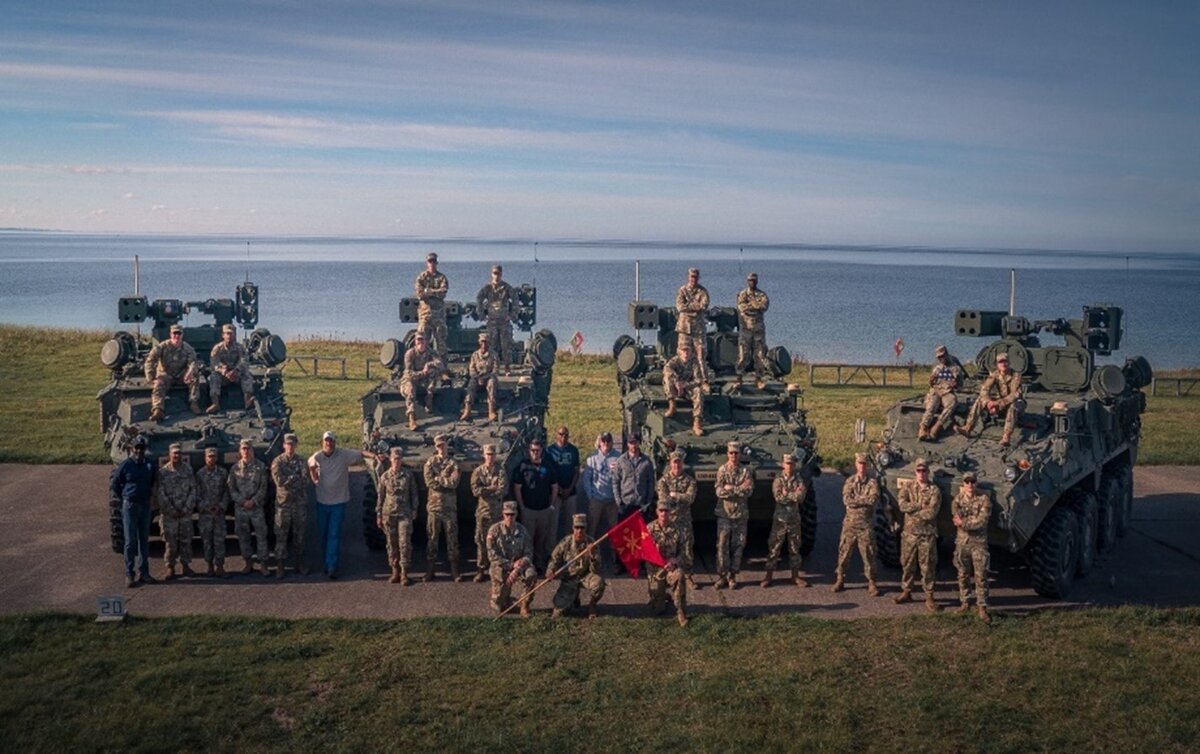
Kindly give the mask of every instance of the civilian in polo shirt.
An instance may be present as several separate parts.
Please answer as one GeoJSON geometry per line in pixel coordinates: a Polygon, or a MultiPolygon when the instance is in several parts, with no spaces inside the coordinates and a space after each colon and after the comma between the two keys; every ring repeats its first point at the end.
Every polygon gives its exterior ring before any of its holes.
{"type": "Polygon", "coordinates": [[[327,430],[322,437],[322,449],[313,454],[308,460],[309,473],[316,491],[319,539],[324,550],[325,572],[330,579],[336,579],[338,574],[341,529],[350,495],[349,488],[349,467],[362,461],[364,456],[374,460],[379,458],[374,452],[338,448],[336,434],[327,430]]]}

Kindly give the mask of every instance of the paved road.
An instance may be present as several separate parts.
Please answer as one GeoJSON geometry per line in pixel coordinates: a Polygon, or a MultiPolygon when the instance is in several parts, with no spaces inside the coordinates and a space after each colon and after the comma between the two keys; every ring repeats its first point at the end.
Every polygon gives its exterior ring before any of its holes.
{"type": "MultiPolygon", "coordinates": [[[[110,549],[105,490],[109,471],[107,466],[54,466],[0,465],[0,613],[45,609],[93,612],[99,594],[126,594],[130,613],[144,615],[233,614],[296,618],[329,616],[390,618],[429,615],[489,615],[486,584],[452,583],[443,575],[436,582],[403,588],[388,583],[383,555],[369,552],[362,542],[357,495],[366,474],[355,475],[356,495],[346,520],[343,577],[334,583],[319,575],[316,554],[310,546],[310,563],[318,573],[305,577],[290,575],[281,583],[258,574],[221,580],[203,578],[183,579],[170,584],[125,589],[121,559],[110,549]]],[[[1032,593],[1026,571],[1010,558],[994,557],[992,605],[1001,612],[1076,605],[1200,605],[1200,467],[1147,467],[1137,469],[1132,532],[1074,589],[1070,603],[1047,601],[1032,593]]],[[[897,591],[898,572],[882,568],[885,597],[869,598],[859,582],[839,595],[828,591],[842,513],[839,475],[828,473],[818,479],[819,521],[818,544],[807,566],[814,586],[804,590],[781,584],[766,590],[757,587],[764,563],[766,531],[752,529],[744,586],[733,592],[712,590],[710,575],[700,578],[702,590],[690,596],[694,614],[725,612],[735,614],[791,613],[847,618],[924,612],[922,604],[895,606],[888,597],[897,591]]],[[[612,580],[602,605],[605,614],[644,615],[645,585],[625,577],[612,580]]],[[[945,606],[956,604],[953,566],[944,561],[939,572],[939,597],[945,606]]],[[[697,555],[712,551],[712,534],[701,531],[697,555]]],[[[549,608],[549,587],[535,597],[534,610],[549,608]]],[[[232,557],[229,564],[240,567],[240,558],[232,557]]]]}

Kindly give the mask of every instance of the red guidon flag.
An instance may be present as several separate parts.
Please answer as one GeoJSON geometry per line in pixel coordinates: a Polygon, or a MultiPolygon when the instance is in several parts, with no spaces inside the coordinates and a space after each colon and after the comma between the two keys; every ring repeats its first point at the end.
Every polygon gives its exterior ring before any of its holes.
{"type": "Polygon", "coordinates": [[[665,562],[650,534],[639,510],[636,510],[609,530],[608,536],[623,565],[634,578],[638,578],[642,561],[646,561],[659,566],[665,566],[665,562]]]}
{"type": "Polygon", "coordinates": [[[584,341],[584,337],[581,331],[576,330],[570,341],[572,352],[576,355],[580,354],[584,341]]]}

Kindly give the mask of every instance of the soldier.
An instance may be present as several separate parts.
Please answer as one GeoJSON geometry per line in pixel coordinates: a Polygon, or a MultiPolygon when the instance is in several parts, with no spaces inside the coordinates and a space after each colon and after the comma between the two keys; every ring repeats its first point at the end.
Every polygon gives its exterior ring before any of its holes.
{"type": "Polygon", "coordinates": [[[509,374],[513,348],[512,321],[517,312],[517,296],[512,286],[502,279],[502,266],[497,264],[491,268],[491,281],[483,286],[476,295],[477,317],[484,320],[488,337],[494,347],[500,362],[504,368],[505,374],[509,374]]]}
{"type": "Polygon", "coordinates": [[[210,366],[212,370],[208,380],[209,395],[211,404],[206,411],[211,414],[220,410],[220,401],[221,391],[224,385],[236,383],[240,384],[245,409],[250,409],[254,404],[254,382],[249,367],[249,360],[244,347],[235,340],[236,331],[232,324],[225,324],[222,328],[222,341],[214,346],[210,355],[210,366]]]}
{"type": "Polygon", "coordinates": [[[736,578],[741,566],[749,516],[748,499],[753,490],[753,477],[748,469],[740,465],[741,445],[737,442],[728,442],[727,447],[727,462],[718,469],[715,482],[717,530],[717,556],[716,560],[718,579],[715,586],[719,589],[727,587],[736,589],[736,578]]]}
{"type": "Polygon", "coordinates": [[[489,421],[497,420],[496,401],[496,394],[498,382],[496,357],[489,347],[489,335],[481,332],[478,337],[478,348],[469,359],[467,380],[465,388],[463,409],[459,420],[466,421],[471,417],[472,406],[476,392],[480,387],[484,387],[487,400],[489,421]]]}
{"type": "Polygon", "coordinates": [[[438,255],[432,252],[426,256],[426,269],[416,277],[414,287],[416,296],[419,300],[418,311],[418,332],[424,334],[426,338],[436,341],[436,352],[439,358],[444,360],[448,349],[445,299],[448,292],[448,281],[445,275],[437,271],[438,255]]]}
{"type": "Polygon", "coordinates": [[[663,370],[663,387],[668,399],[668,407],[663,416],[670,417],[676,413],[678,397],[686,397],[691,401],[693,410],[693,433],[698,436],[703,435],[702,421],[703,411],[703,396],[708,388],[702,367],[694,357],[690,343],[680,341],[677,354],[667,361],[663,370]]]}
{"type": "Polygon", "coordinates": [[[968,436],[980,414],[985,410],[993,417],[1003,412],[1005,418],[1001,446],[1010,446],[1012,433],[1023,406],[1020,399],[1021,383],[1021,376],[1010,369],[1007,353],[1000,353],[996,358],[996,368],[981,385],[978,397],[973,404],[965,425],[958,427],[957,431],[964,436],[968,436]]]}
{"type": "Polygon", "coordinates": [[[737,368],[737,385],[741,385],[743,375],[748,369],[753,358],[757,387],[761,391],[765,386],[764,374],[766,366],[766,353],[764,316],[769,307],[769,296],[757,287],[758,279],[756,273],[751,273],[746,277],[747,287],[737,294],[736,302],[739,324],[739,334],[738,338],[739,356],[737,368]]]}
{"type": "Polygon", "coordinates": [[[898,505],[904,516],[901,551],[902,576],[901,593],[893,600],[898,604],[910,601],[912,588],[919,568],[922,579],[927,610],[934,613],[940,609],[934,598],[937,558],[937,531],[936,520],[941,502],[940,489],[929,480],[929,470],[925,459],[918,459],[915,468],[916,480],[901,487],[898,497],[898,505]]]}
{"type": "Polygon", "coordinates": [[[227,472],[217,464],[218,450],[214,446],[205,449],[205,465],[196,472],[198,525],[208,576],[227,577],[224,569],[226,528],[225,517],[229,500],[229,491],[227,485],[227,472]]]}
{"type": "Polygon", "coordinates": [[[157,489],[160,517],[160,528],[164,541],[165,568],[163,578],[167,581],[176,577],[176,559],[181,563],[183,576],[195,576],[190,566],[192,538],[193,534],[192,517],[196,504],[196,488],[194,475],[189,462],[184,461],[180,443],[172,443],[169,447],[168,462],[160,469],[157,489]]]}
{"type": "Polygon", "coordinates": [[[677,334],[677,345],[687,342],[692,345],[695,352],[702,380],[707,381],[705,362],[706,347],[705,340],[709,302],[709,294],[705,287],[699,284],[699,268],[689,268],[687,282],[678,290],[675,303],[677,311],[676,330],[677,334]]]}
{"type": "Polygon", "coordinates": [[[876,547],[873,524],[874,510],[880,499],[879,483],[867,474],[867,457],[865,453],[857,453],[855,457],[855,474],[849,477],[844,484],[842,493],[845,512],[839,543],[835,580],[832,590],[837,593],[843,590],[845,569],[855,545],[858,546],[868,584],[868,594],[873,597],[879,595],[875,577],[876,547]]]}
{"type": "Polygon", "coordinates": [[[199,380],[196,372],[197,368],[196,354],[192,346],[183,340],[183,327],[178,324],[172,324],[169,331],[169,342],[157,342],[145,359],[145,379],[153,385],[150,420],[157,422],[165,417],[164,405],[166,397],[171,387],[177,382],[181,381],[188,386],[189,407],[194,414],[200,415],[199,400],[199,380]]]}
{"type": "Polygon", "coordinates": [[[524,589],[521,598],[520,614],[524,619],[531,615],[530,592],[538,578],[533,563],[533,541],[525,527],[516,521],[517,505],[514,501],[505,501],[502,506],[502,520],[492,525],[487,534],[486,543],[490,565],[490,599],[492,607],[499,612],[506,610],[511,603],[511,592],[514,584],[520,582],[524,589]]]}
{"type": "Polygon", "coordinates": [[[547,578],[566,565],[566,570],[559,575],[560,583],[553,599],[552,618],[557,618],[579,601],[581,589],[588,600],[588,619],[596,618],[596,605],[605,591],[606,583],[599,573],[599,563],[593,544],[594,540],[586,535],[587,519],[586,514],[574,514],[572,518],[572,533],[564,537],[554,548],[547,569],[547,578]]]}
{"type": "Polygon", "coordinates": [[[669,468],[659,479],[656,490],[658,500],[670,503],[674,513],[674,522],[679,534],[679,561],[691,589],[699,589],[693,577],[694,561],[694,527],[691,507],[695,500],[697,489],[696,480],[684,471],[685,452],[677,449],[668,455],[669,468]]]}
{"type": "Polygon", "coordinates": [[[411,540],[413,525],[417,516],[417,486],[415,476],[402,465],[403,449],[399,446],[391,446],[389,453],[389,468],[379,476],[379,506],[377,516],[377,524],[385,534],[388,560],[392,571],[388,582],[409,586],[411,582],[408,575],[411,558],[411,540]]]}
{"type": "Polygon", "coordinates": [[[770,586],[774,570],[780,558],[785,541],[788,547],[789,561],[793,581],[798,587],[807,588],[810,584],[801,576],[802,560],[800,552],[801,538],[801,508],[805,505],[809,487],[808,483],[796,468],[796,457],[792,454],[784,454],[782,458],[782,472],[773,480],[772,489],[776,505],[768,541],[768,555],[765,574],[760,586],[765,588],[770,586]]]}
{"type": "Polygon", "coordinates": [[[476,467],[470,478],[471,493],[477,498],[475,540],[477,551],[477,572],[473,580],[478,584],[485,580],[489,565],[488,552],[486,544],[487,533],[492,525],[500,521],[503,501],[509,485],[509,481],[503,466],[496,462],[496,445],[488,444],[483,447],[483,463],[476,467]]]}
{"type": "Polygon", "coordinates": [[[680,560],[680,533],[671,519],[673,511],[671,503],[661,499],[656,505],[656,520],[648,526],[648,531],[664,560],[667,565],[661,567],[649,562],[646,563],[650,610],[656,615],[664,612],[666,608],[667,589],[671,590],[671,598],[675,605],[677,621],[681,627],[686,627],[689,621],[686,612],[686,602],[687,582],[680,560]]]}
{"type": "Polygon", "coordinates": [[[307,576],[308,570],[305,560],[305,539],[308,509],[306,492],[309,479],[306,460],[295,453],[297,437],[294,433],[286,433],[283,440],[284,453],[276,457],[272,463],[270,472],[276,487],[275,527],[276,549],[276,577],[282,579],[285,575],[285,568],[288,558],[288,539],[291,534],[298,561],[298,571],[307,576]]]}
{"type": "Polygon", "coordinates": [[[954,557],[961,603],[957,613],[966,613],[969,608],[969,580],[974,577],[978,615],[986,624],[991,622],[987,609],[988,588],[987,573],[989,562],[987,531],[991,510],[990,494],[976,487],[977,477],[972,471],[963,475],[961,489],[952,502],[953,522],[957,528],[954,557]]]}
{"type": "Polygon", "coordinates": [[[139,434],[132,443],[132,454],[114,469],[110,481],[110,493],[113,499],[121,501],[122,522],[124,539],[124,560],[127,587],[134,587],[139,581],[149,584],[155,581],[149,570],[149,548],[148,544],[151,513],[151,501],[158,472],[158,465],[146,455],[147,439],[139,434]],[[137,558],[138,576],[134,577],[135,557],[137,558]]]}
{"type": "Polygon", "coordinates": [[[252,442],[248,439],[242,439],[239,448],[239,459],[230,469],[227,479],[227,486],[235,509],[235,529],[244,563],[242,574],[250,574],[253,570],[251,555],[251,526],[253,526],[257,547],[257,554],[263,575],[269,575],[267,529],[264,510],[264,504],[268,487],[268,471],[265,465],[255,457],[252,442]]]}
{"type": "Polygon", "coordinates": [[[427,520],[427,566],[424,580],[430,583],[434,578],[434,570],[438,552],[439,533],[445,533],[447,553],[451,577],[456,582],[460,582],[456,493],[460,478],[460,473],[457,462],[449,453],[449,436],[441,433],[435,437],[435,453],[424,463],[423,476],[428,491],[426,504],[427,520]]]}
{"type": "Polygon", "coordinates": [[[433,412],[434,387],[443,364],[427,346],[426,337],[422,332],[417,332],[414,341],[414,347],[406,351],[404,357],[404,369],[400,384],[400,391],[406,400],[406,410],[409,430],[416,430],[416,397],[422,389],[425,393],[425,409],[427,416],[433,412]]]}
{"type": "Polygon", "coordinates": [[[957,390],[961,387],[964,376],[964,371],[956,359],[948,354],[947,346],[939,345],[935,350],[936,363],[932,369],[929,379],[929,389],[925,398],[925,410],[919,426],[917,439],[936,440],[942,432],[950,427],[957,402],[957,390]]]}

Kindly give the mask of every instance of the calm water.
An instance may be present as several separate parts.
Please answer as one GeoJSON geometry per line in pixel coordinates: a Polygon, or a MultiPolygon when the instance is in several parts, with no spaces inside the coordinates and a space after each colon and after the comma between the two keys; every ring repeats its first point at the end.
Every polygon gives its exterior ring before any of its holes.
{"type": "Polygon", "coordinates": [[[261,287],[260,323],[285,337],[315,335],[376,341],[404,334],[397,312],[398,298],[409,295],[427,250],[437,250],[451,285],[451,299],[472,301],[494,261],[502,262],[509,282],[535,282],[539,291],[539,327],[551,327],[564,345],[574,331],[583,332],[586,352],[607,352],[617,335],[627,332],[625,309],[634,292],[634,260],[641,260],[642,298],[670,305],[688,267],[698,265],[715,304],[731,305],[748,271],[755,271],[771,298],[767,341],[788,346],[796,355],[817,361],[894,362],[893,343],[901,337],[907,345],[901,360],[929,361],[935,345],[943,342],[963,357],[972,357],[985,341],[952,335],[953,312],[958,308],[1008,309],[1008,269],[1018,269],[1017,311],[1032,319],[1079,316],[1083,304],[1104,302],[1125,307],[1125,345],[1113,360],[1142,353],[1157,369],[1200,365],[1200,256],[1185,254],[1130,255],[1071,252],[932,250],[900,248],[728,248],[716,246],[544,243],[496,243],[362,239],[255,239],[249,246],[241,239],[217,237],[134,237],[15,232],[0,232],[0,322],[117,329],[116,297],[132,294],[132,258],[140,255],[142,293],[153,298],[201,299],[233,296],[234,286],[247,276],[261,287]]]}

